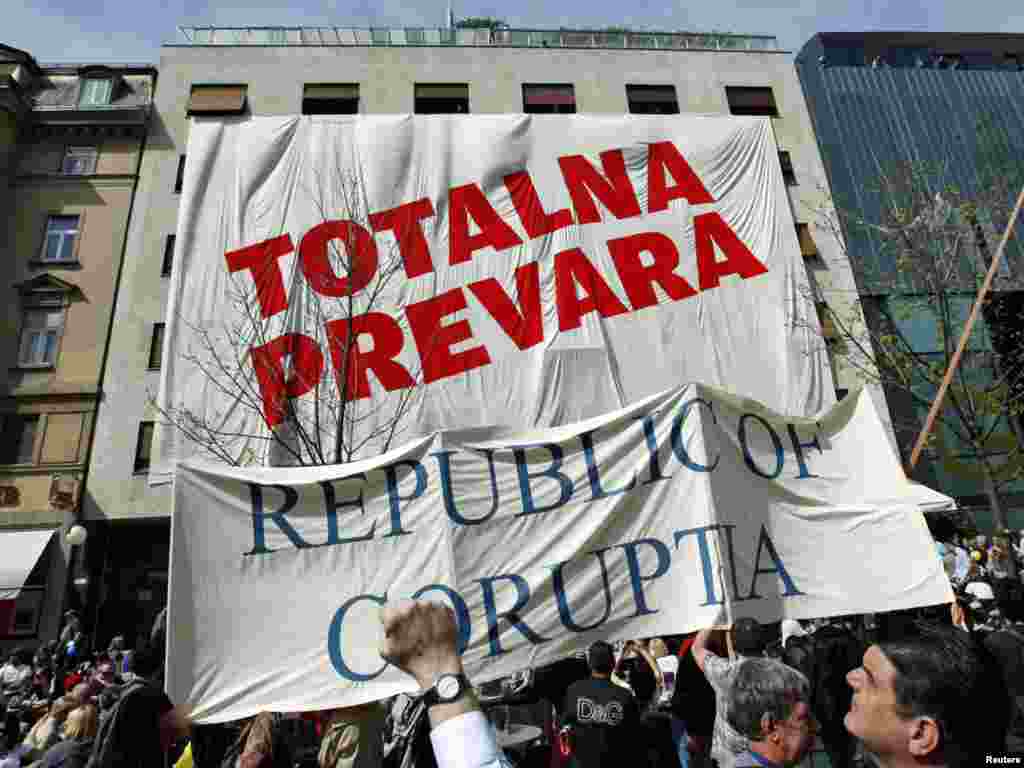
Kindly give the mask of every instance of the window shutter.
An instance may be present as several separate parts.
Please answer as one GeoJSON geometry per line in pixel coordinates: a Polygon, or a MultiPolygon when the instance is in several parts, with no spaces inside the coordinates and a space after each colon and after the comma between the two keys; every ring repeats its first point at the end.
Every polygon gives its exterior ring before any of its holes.
{"type": "Polygon", "coordinates": [[[247,85],[193,85],[187,109],[187,115],[220,115],[241,114],[245,108],[247,85]]]}

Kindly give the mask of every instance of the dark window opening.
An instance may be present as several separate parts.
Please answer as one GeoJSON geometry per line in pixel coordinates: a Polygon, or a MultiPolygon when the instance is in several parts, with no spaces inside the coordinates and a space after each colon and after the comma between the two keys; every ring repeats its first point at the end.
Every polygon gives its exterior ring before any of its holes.
{"type": "Polygon", "coordinates": [[[529,114],[576,114],[576,104],[573,84],[559,84],[545,85],[523,84],[523,112],[529,114]]]}
{"type": "Polygon", "coordinates": [[[836,388],[836,396],[838,401],[842,401],[849,393],[849,389],[845,388],[836,388]]]}
{"type": "Polygon", "coordinates": [[[779,114],[771,87],[727,86],[726,92],[730,113],[734,115],[753,116],[763,116],[778,117],[779,114]]]}
{"type": "Polygon", "coordinates": [[[174,254],[176,239],[176,235],[172,234],[166,237],[161,273],[162,277],[170,276],[172,271],[174,254]]]}
{"type": "Polygon", "coordinates": [[[309,115],[344,115],[359,114],[359,84],[312,84],[304,86],[302,105],[302,114],[309,115]]]}
{"type": "Polygon", "coordinates": [[[793,166],[791,156],[788,151],[779,151],[779,157],[780,165],[785,183],[789,186],[797,185],[797,180],[793,166]]]}
{"type": "Polygon", "coordinates": [[[28,415],[8,414],[2,418],[2,430],[0,430],[0,464],[29,464],[33,462],[35,441],[39,423],[39,415],[28,415]]]}
{"type": "Polygon", "coordinates": [[[151,453],[154,429],[154,422],[150,421],[142,421],[139,426],[136,451],[134,465],[134,472],[138,473],[149,471],[151,460],[151,453]]]}
{"type": "Polygon", "coordinates": [[[161,366],[164,338],[165,323],[156,323],[153,327],[151,340],[150,353],[147,367],[151,370],[159,370],[161,366]]]}
{"type": "Polygon", "coordinates": [[[175,194],[182,192],[184,173],[185,169],[186,155],[182,154],[179,158],[174,189],[175,194]]]}
{"type": "Polygon", "coordinates": [[[302,114],[307,115],[353,115],[359,113],[359,98],[304,98],[302,102],[302,114]]]}
{"type": "Polygon", "coordinates": [[[631,114],[679,114],[679,107],[675,87],[671,85],[626,85],[627,93],[628,109],[631,114]]]}
{"type": "Polygon", "coordinates": [[[469,86],[464,84],[442,85],[429,84],[431,85],[416,85],[414,95],[414,113],[419,114],[469,114],[469,86]]]}

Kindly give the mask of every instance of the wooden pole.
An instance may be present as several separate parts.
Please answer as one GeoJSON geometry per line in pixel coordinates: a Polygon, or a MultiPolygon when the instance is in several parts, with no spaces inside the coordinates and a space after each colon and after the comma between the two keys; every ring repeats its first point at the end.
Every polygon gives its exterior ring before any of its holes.
{"type": "Polygon", "coordinates": [[[984,300],[989,292],[995,275],[1019,213],[1024,203],[1024,187],[1022,189],[996,252],[964,327],[959,343],[950,362],[922,429],[913,448],[909,462],[911,471],[915,467],[942,404],[946,393],[965,349],[984,300]]]}

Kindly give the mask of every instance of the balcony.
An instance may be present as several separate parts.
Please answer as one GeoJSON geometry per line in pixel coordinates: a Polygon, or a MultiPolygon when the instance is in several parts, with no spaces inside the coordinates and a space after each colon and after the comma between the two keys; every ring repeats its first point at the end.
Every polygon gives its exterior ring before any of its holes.
{"type": "Polygon", "coordinates": [[[196,46],[351,46],[502,47],[535,48],[730,51],[780,52],[776,36],[673,32],[574,30],[502,29],[304,27],[212,27],[180,26],[180,39],[171,45],[196,46]]]}

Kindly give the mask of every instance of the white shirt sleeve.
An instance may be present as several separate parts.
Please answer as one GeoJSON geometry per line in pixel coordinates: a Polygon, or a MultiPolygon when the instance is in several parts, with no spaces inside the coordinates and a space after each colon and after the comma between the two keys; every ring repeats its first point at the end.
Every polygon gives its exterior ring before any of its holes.
{"type": "Polygon", "coordinates": [[[430,735],[438,768],[511,768],[511,765],[498,746],[490,723],[481,711],[476,710],[448,719],[432,730],[430,735]]]}

